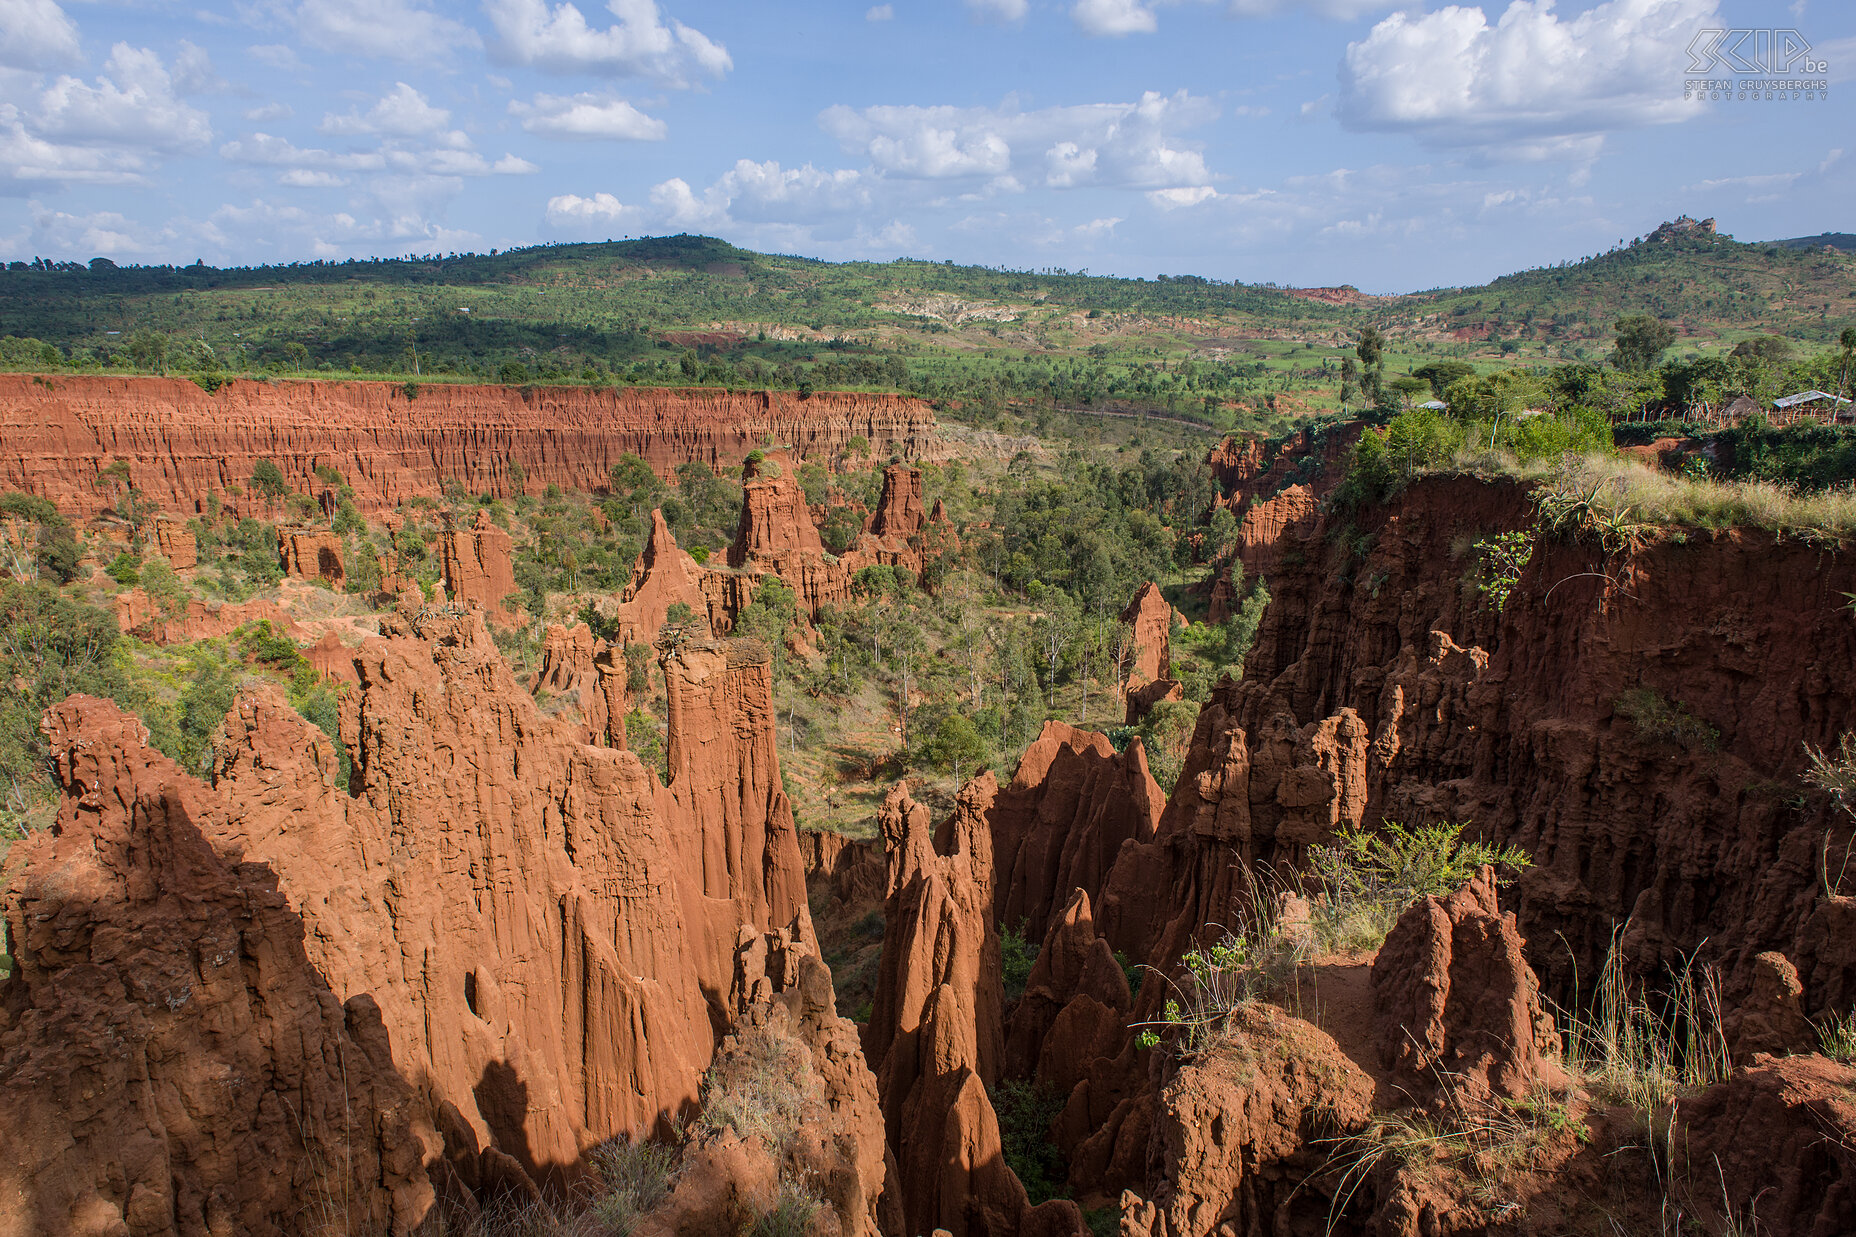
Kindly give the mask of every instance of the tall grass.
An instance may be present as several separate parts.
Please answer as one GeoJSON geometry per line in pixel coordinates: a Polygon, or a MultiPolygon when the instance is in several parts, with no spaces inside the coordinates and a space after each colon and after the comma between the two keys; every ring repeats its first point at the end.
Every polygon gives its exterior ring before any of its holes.
{"type": "Polygon", "coordinates": [[[1718,974],[1710,966],[1697,966],[1692,956],[1672,973],[1666,995],[1654,1002],[1641,986],[1630,983],[1618,934],[1614,934],[1601,972],[1594,1005],[1584,1012],[1562,1013],[1567,1063],[1584,1075],[1595,1091],[1644,1115],[1646,1120],[1684,1094],[1726,1079],[1732,1065],[1721,1022],[1722,1009],[1718,974]]]}

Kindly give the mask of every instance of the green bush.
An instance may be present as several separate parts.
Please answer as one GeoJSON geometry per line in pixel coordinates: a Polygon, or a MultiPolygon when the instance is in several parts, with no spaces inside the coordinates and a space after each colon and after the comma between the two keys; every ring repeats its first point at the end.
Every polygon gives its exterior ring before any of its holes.
{"type": "Polygon", "coordinates": [[[989,1095],[999,1125],[1004,1159],[1024,1186],[1033,1206],[1054,1198],[1067,1197],[1067,1166],[1061,1153],[1049,1136],[1050,1127],[1063,1110],[1067,1097],[1047,1083],[1019,1080],[1002,1080],[989,1095]]]}
{"type": "Polygon", "coordinates": [[[1678,703],[1671,702],[1652,689],[1638,688],[1625,693],[1613,703],[1616,714],[1628,721],[1639,735],[1647,739],[1671,743],[1686,748],[1699,748],[1712,752],[1718,746],[1719,732],[1689,712],[1678,703]]]}
{"type": "Polygon", "coordinates": [[[1027,941],[1023,934],[1024,924],[1022,920],[1017,929],[1005,928],[1000,931],[1000,945],[1003,983],[1005,999],[1009,1004],[1022,996],[1040,949],[1040,944],[1027,941]]]}
{"type": "Polygon", "coordinates": [[[118,584],[124,587],[134,586],[140,582],[141,576],[137,560],[127,552],[121,552],[105,569],[105,573],[118,584]]]}
{"type": "Polygon", "coordinates": [[[813,1069],[811,1055],[805,1046],[767,1025],[738,1032],[731,1044],[722,1051],[703,1078],[699,1127],[713,1131],[731,1127],[744,1140],[758,1141],[775,1157],[783,1154],[800,1129],[808,1107],[822,1097],[822,1086],[813,1069]]]}
{"type": "Polygon", "coordinates": [[[1386,820],[1379,829],[1353,828],[1338,830],[1332,844],[1310,848],[1308,865],[1319,886],[1310,917],[1319,943],[1324,949],[1376,949],[1405,909],[1425,897],[1447,895],[1463,885],[1484,866],[1515,872],[1530,865],[1530,858],[1518,849],[1462,840],[1463,825],[1442,823],[1414,826],[1386,820]]]}

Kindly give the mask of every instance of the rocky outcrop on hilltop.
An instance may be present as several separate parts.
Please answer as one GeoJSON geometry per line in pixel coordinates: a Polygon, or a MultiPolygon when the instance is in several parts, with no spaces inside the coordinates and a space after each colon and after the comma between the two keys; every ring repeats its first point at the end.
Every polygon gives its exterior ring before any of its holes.
{"type": "MultiPolygon", "coordinates": [[[[220,895],[212,910],[161,919],[159,941],[138,933],[136,916],[110,906],[83,974],[57,990],[86,992],[96,962],[120,958],[125,978],[70,1008],[39,981],[6,984],[7,1035],[20,1026],[27,994],[54,1019],[86,1018],[117,1036],[139,1001],[178,1022],[171,1043],[204,1045],[185,1069],[212,1071],[230,1053],[239,1077],[298,1077],[312,1065],[264,1065],[263,1053],[303,1053],[316,1070],[349,1070],[358,1127],[378,1148],[313,1146],[313,1153],[372,1175],[354,1195],[395,1225],[433,1196],[469,1211],[480,1196],[572,1183],[589,1148],[609,1137],[659,1134],[700,1104],[700,1081],[717,1045],[754,1009],[789,994],[799,1040],[828,1060],[829,1115],[817,1123],[843,1232],[874,1235],[884,1164],[874,1085],[851,1031],[823,1006],[799,848],[778,769],[767,658],[753,646],[692,639],[664,659],[671,722],[666,785],[622,748],[589,746],[578,723],[547,718],[514,680],[478,614],[408,609],[384,621],[386,636],[318,653],[346,660],[340,731],[354,772],[344,785],[334,745],[267,687],[241,694],[217,746],[211,791],[164,767],[189,815],[212,821],[203,850],[176,870],[163,841],[130,858],[168,866],[123,879],[133,900],[162,905],[215,860],[241,871],[233,892],[279,909],[226,947],[216,942],[253,912],[220,895]],[[268,989],[259,1023],[188,980],[216,950],[248,959],[238,984],[286,984],[291,940],[305,969],[303,997],[268,989]],[[362,1069],[374,1060],[388,1074],[376,1086],[362,1069]],[[262,1018],[296,1020],[273,1036],[262,1018]],[[173,976],[158,992],[145,976],[173,976]],[[148,951],[176,950],[173,966],[148,951]]],[[[149,1201],[132,1200],[99,1168],[65,1193],[81,1208],[103,1197],[145,1209],[186,1190],[227,1204],[308,1189],[307,1168],[287,1182],[247,1171],[254,1158],[288,1167],[307,1153],[248,1139],[238,1105],[257,1105],[266,1129],[297,1130],[286,1110],[269,1108],[264,1087],[222,1092],[196,1079],[201,1095],[232,1106],[208,1127],[167,1123],[165,1157],[148,1160],[149,1201]]],[[[94,1131],[117,1128],[169,1065],[141,1067],[133,1056],[75,1107],[35,1109],[35,1142],[76,1164],[102,1163],[94,1131]]],[[[58,974],[70,945],[17,899],[58,886],[59,852],[50,834],[16,851],[7,909],[21,977],[58,974]]],[[[69,780],[67,813],[138,800],[126,730],[88,722],[67,743],[103,773],[69,780]]],[[[561,683],[585,676],[581,643],[564,632],[547,673],[561,683]]],[[[52,1164],[45,1179],[83,1175],[52,1164]]],[[[20,1073],[18,1094],[43,1085],[20,1073]]]]}
{"type": "Polygon", "coordinates": [[[545,631],[539,665],[527,684],[531,694],[547,693],[577,706],[584,724],[584,741],[591,744],[625,748],[625,719],[629,706],[625,665],[621,650],[594,636],[583,622],[572,625],[550,624],[545,631]]]}
{"type": "Polygon", "coordinates": [[[1171,677],[1170,635],[1178,617],[1177,612],[1165,599],[1158,586],[1151,581],[1144,584],[1121,614],[1121,622],[1130,628],[1134,646],[1133,662],[1122,685],[1126,698],[1126,724],[1136,725],[1160,700],[1183,699],[1183,687],[1171,677]]]}
{"type": "Polygon", "coordinates": [[[512,561],[513,541],[509,534],[492,522],[489,512],[479,509],[469,529],[457,528],[447,513],[445,528],[439,540],[444,586],[450,598],[456,602],[481,606],[493,619],[504,620],[503,600],[516,592],[512,561]]]}
{"type": "Polygon", "coordinates": [[[654,639],[672,604],[682,602],[717,635],[727,634],[766,578],[775,577],[794,591],[802,618],[808,621],[824,607],[849,604],[853,578],[864,567],[883,565],[903,567],[919,575],[930,557],[958,544],[950,524],[927,521],[927,532],[905,537],[899,531],[910,524],[910,497],[913,493],[914,525],[920,530],[920,470],[893,464],[886,473],[885,500],[870,519],[890,531],[881,537],[866,530],[842,557],[826,552],[789,458],[772,454],[748,463],[740,522],[724,570],[698,563],[678,546],[660,512],[654,510],[652,530],[619,601],[617,616],[621,640],[638,643],[654,639]]]}
{"type": "Polygon", "coordinates": [[[340,590],[345,580],[342,539],[331,531],[306,528],[281,528],[277,530],[279,559],[284,575],[325,582],[340,590]]]}
{"type": "Polygon", "coordinates": [[[8,855],[3,909],[16,972],[0,984],[0,1083],[8,1154],[0,1165],[0,1231],[73,1234],[314,1233],[331,1229],[406,1233],[432,1204],[413,1089],[396,1069],[379,1007],[368,993],[337,994],[306,952],[305,923],[273,866],[244,852],[235,809],[147,745],[145,728],[112,703],[79,696],[52,709],[44,725],[65,795],[55,830],[31,835],[8,855]]]}
{"type": "Polygon", "coordinates": [[[292,488],[314,495],[330,487],[315,474],[318,466],[339,471],[364,516],[387,511],[416,496],[437,496],[448,479],[473,492],[509,497],[517,491],[512,465],[520,465],[527,489],[599,490],[622,455],[639,455],[664,477],[685,461],[700,460],[719,471],[771,437],[802,458],[831,460],[858,436],[880,454],[918,455],[931,443],[935,421],[928,404],[909,397],[872,394],[727,391],[717,389],[561,388],[425,384],[411,399],[401,384],[310,381],[229,381],[210,395],[190,380],[176,378],[0,374],[0,486],[48,497],[69,515],[94,515],[108,500],[93,484],[99,472],[118,459],[130,465],[130,481],[151,502],[170,513],[198,514],[208,494],[245,486],[259,459],[274,460],[292,488]]]}
{"type": "Polygon", "coordinates": [[[1255,435],[1226,438],[1208,452],[1206,462],[1222,493],[1216,504],[1229,507],[1241,517],[1248,503],[1272,497],[1299,481],[1315,488],[1318,495],[1325,495],[1343,476],[1342,466],[1365,427],[1364,422],[1351,422],[1336,426],[1301,429],[1275,442],[1255,435]]]}
{"type": "Polygon", "coordinates": [[[704,568],[679,547],[659,509],[651,512],[652,528],[634,565],[632,577],[620,594],[616,618],[619,640],[626,644],[654,642],[674,604],[688,606],[693,617],[705,622],[713,631],[716,625],[703,589],[704,568]]]}

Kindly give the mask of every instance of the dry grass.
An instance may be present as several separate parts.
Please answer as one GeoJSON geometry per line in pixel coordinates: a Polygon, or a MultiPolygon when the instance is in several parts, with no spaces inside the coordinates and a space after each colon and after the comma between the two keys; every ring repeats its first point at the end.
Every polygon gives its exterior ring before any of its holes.
{"type": "Polygon", "coordinates": [[[1593,455],[1522,464],[1510,455],[1468,448],[1458,453],[1448,469],[1475,475],[1512,477],[1538,484],[1537,499],[1547,516],[1558,506],[1572,507],[1590,530],[1640,533],[1656,527],[1713,529],[1750,528],[1821,542],[1840,542],[1856,537],[1856,492],[1846,489],[1812,492],[1794,491],[1768,482],[1695,478],[1668,473],[1631,458],[1593,455]]]}

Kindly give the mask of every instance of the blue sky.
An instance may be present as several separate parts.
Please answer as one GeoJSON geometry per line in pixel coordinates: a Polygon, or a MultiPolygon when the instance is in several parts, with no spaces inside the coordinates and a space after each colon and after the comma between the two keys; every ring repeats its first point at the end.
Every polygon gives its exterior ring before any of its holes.
{"type": "Polygon", "coordinates": [[[1600,251],[1686,211],[1746,240],[1856,229],[1849,203],[1856,185],[1856,5],[1678,0],[1401,5],[1364,0],[889,0],[888,4],[366,0],[0,0],[0,257],[234,263],[456,251],[693,230],[754,248],[838,259],[912,257],[1132,275],[1170,273],[1395,292],[1465,282],[1600,251]],[[1826,99],[1686,99],[1697,35],[1748,28],[1796,29],[1824,70],[1785,74],[1829,79],[1826,99]]]}

